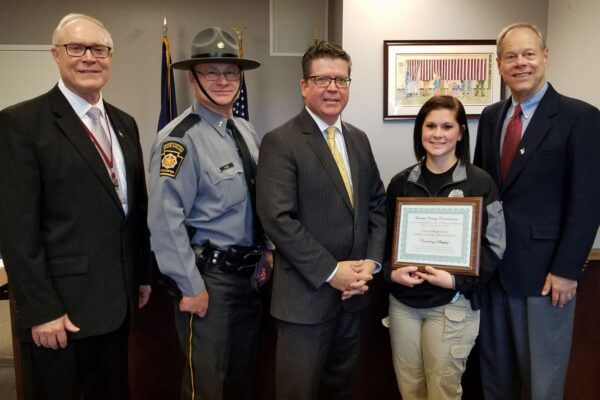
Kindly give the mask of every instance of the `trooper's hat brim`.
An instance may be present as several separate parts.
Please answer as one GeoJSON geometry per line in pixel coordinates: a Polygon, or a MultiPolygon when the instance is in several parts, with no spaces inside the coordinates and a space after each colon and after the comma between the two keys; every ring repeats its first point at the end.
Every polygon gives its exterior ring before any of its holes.
{"type": "Polygon", "coordinates": [[[187,59],[172,63],[170,67],[174,69],[188,69],[192,66],[197,64],[214,63],[225,63],[238,65],[242,70],[249,70],[257,68],[262,64],[254,60],[241,58],[236,39],[222,28],[216,27],[201,30],[194,38],[191,45],[191,57],[187,59]]]}
{"type": "Polygon", "coordinates": [[[183,60],[173,63],[169,66],[174,69],[188,70],[191,66],[199,64],[214,63],[232,64],[237,65],[244,70],[249,70],[258,68],[261,64],[257,61],[249,59],[244,59],[237,57],[229,57],[224,56],[220,57],[200,57],[183,60]]]}

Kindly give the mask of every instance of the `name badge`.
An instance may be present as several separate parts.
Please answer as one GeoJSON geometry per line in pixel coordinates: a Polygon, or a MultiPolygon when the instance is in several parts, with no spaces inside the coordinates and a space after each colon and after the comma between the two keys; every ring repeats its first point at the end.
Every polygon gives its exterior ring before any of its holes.
{"type": "Polygon", "coordinates": [[[234,165],[231,161],[230,163],[224,165],[218,168],[219,172],[223,172],[234,167],[234,165]]]}

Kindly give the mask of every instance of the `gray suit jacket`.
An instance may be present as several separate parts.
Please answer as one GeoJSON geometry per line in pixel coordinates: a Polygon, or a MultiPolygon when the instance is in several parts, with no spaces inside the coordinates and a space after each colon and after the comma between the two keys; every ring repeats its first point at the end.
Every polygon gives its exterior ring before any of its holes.
{"type": "Polygon", "coordinates": [[[304,109],[300,114],[265,136],[261,145],[257,176],[257,211],[266,233],[276,246],[271,312],[276,318],[290,322],[309,324],[323,322],[333,317],[344,307],[351,312],[366,307],[367,295],[357,296],[342,302],[340,293],[325,281],[333,272],[338,261],[368,259],[382,263],[385,238],[385,193],[367,136],[363,131],[343,122],[343,134],[349,159],[354,195],[354,210],[333,157],[317,125],[308,112],[304,109]]]}

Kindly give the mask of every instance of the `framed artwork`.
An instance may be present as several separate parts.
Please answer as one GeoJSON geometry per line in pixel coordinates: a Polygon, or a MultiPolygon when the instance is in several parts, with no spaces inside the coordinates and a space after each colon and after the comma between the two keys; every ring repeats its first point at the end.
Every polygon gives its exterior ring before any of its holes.
{"type": "Polygon", "coordinates": [[[414,119],[422,105],[434,95],[451,95],[457,97],[463,104],[469,118],[477,118],[485,107],[498,101],[503,97],[504,86],[496,66],[496,47],[495,40],[443,40],[399,41],[385,40],[384,45],[384,120],[414,119]]]}

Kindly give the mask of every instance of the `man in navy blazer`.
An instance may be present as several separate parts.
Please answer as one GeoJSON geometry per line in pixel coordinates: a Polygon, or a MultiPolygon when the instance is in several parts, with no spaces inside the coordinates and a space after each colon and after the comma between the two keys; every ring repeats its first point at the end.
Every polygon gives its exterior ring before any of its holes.
{"type": "Polygon", "coordinates": [[[127,343],[129,323],[134,310],[146,304],[150,295],[149,276],[149,234],[146,225],[147,201],[143,162],[137,126],[132,117],[103,100],[101,90],[109,77],[113,43],[109,33],[98,20],[81,14],[69,14],[62,19],[54,32],[51,52],[58,66],[61,80],[46,94],[0,111],[0,159],[4,161],[0,173],[0,244],[15,301],[16,325],[21,347],[25,399],[122,399],[127,397],[127,343]],[[94,120],[91,115],[98,111],[102,117],[94,120]]]}
{"type": "Polygon", "coordinates": [[[257,175],[257,211],[266,233],[276,246],[271,311],[277,320],[278,332],[276,356],[276,398],[288,400],[351,399],[357,357],[362,314],[367,300],[365,292],[378,263],[382,262],[385,238],[385,193],[366,133],[341,120],[341,114],[349,98],[350,72],[350,57],[341,47],[327,42],[322,42],[310,48],[303,57],[303,78],[300,84],[305,107],[298,115],[265,136],[262,142],[257,175]]]}
{"type": "Polygon", "coordinates": [[[559,94],[544,78],[548,62],[548,50],[538,29],[532,25],[520,23],[506,27],[497,39],[497,63],[501,76],[511,91],[511,98],[489,106],[483,111],[479,124],[474,163],[489,172],[500,188],[507,231],[507,247],[496,277],[490,285],[481,315],[480,345],[482,379],[485,399],[562,399],[570,351],[577,288],[582,276],[582,270],[597,231],[600,219],[600,111],[591,105],[559,94]],[[511,152],[509,143],[513,130],[519,134],[511,152]]]}

